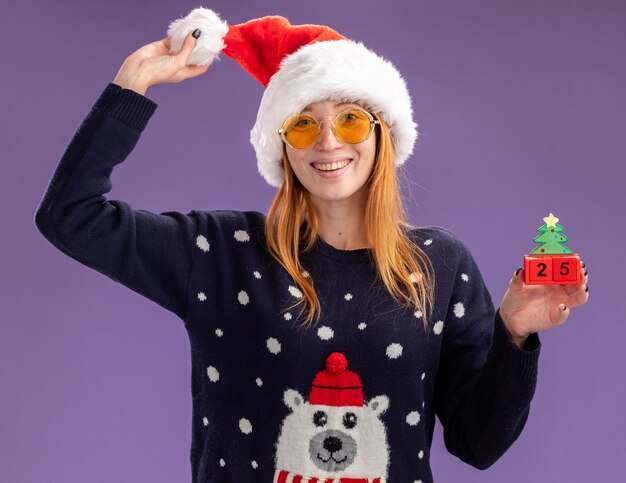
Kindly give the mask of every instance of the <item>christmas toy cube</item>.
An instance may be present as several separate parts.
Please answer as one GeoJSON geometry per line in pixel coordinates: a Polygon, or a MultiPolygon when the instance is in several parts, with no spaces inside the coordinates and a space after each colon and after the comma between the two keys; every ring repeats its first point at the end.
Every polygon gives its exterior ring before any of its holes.
{"type": "Polygon", "coordinates": [[[564,228],[556,223],[560,220],[551,213],[544,220],[545,224],[537,230],[542,233],[533,240],[541,245],[524,257],[524,283],[529,284],[580,284],[580,257],[563,244],[569,240],[562,232],[564,228]]]}
{"type": "Polygon", "coordinates": [[[530,256],[528,255],[524,257],[524,264],[525,284],[536,284],[549,283],[553,280],[552,269],[552,259],[550,255],[538,256],[530,256]]]}
{"type": "Polygon", "coordinates": [[[559,255],[526,255],[524,258],[524,282],[527,284],[576,284],[580,282],[580,259],[577,254],[559,255]]]}
{"type": "Polygon", "coordinates": [[[576,254],[569,254],[571,255],[554,256],[552,257],[553,271],[553,281],[560,283],[571,283],[576,284],[580,282],[580,257],[576,254]]]}

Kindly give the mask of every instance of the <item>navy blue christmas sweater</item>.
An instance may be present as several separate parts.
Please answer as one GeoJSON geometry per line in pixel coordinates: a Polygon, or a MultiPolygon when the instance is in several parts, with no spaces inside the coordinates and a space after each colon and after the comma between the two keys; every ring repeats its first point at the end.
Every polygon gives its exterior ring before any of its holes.
{"type": "Polygon", "coordinates": [[[192,437],[190,457],[194,482],[356,483],[389,482],[399,483],[432,482],[429,455],[436,416],[442,422],[446,449],[473,467],[488,468],[509,448],[524,428],[535,387],[540,346],[539,337],[533,333],[522,350],[511,342],[470,251],[455,235],[440,227],[413,228],[411,238],[423,248],[434,266],[436,295],[429,332],[422,327],[422,313],[397,306],[376,277],[370,249],[338,250],[319,239],[311,252],[303,255],[301,262],[314,282],[322,308],[320,321],[310,330],[298,329],[298,314],[288,309],[303,294],[282,267],[267,253],[264,235],[265,216],[259,212],[203,211],[153,213],[134,209],[125,202],[104,198],[111,189],[111,170],[129,156],[157,106],[145,96],[109,83],[77,130],[60,161],[34,217],[38,230],[63,253],[141,294],[180,317],[189,336],[192,361],[192,437]]]}

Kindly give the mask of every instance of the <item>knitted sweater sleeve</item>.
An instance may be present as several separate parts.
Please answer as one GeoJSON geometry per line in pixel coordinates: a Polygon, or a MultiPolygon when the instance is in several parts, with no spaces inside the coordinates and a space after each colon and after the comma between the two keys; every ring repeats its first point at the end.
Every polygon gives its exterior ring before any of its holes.
{"type": "Polygon", "coordinates": [[[106,199],[104,194],[112,189],[110,177],[114,166],[124,161],[134,148],[142,132],[157,106],[153,101],[131,90],[109,83],[77,130],[66,149],[55,171],[35,214],[35,225],[45,238],[65,254],[123,284],[143,295],[184,319],[186,315],[186,294],[197,224],[194,211],[187,215],[175,212],[157,214],[142,210],[133,210],[127,202],[106,199]]]}
{"type": "Polygon", "coordinates": [[[535,391],[540,343],[538,334],[531,334],[522,350],[512,342],[492,301],[477,265],[467,247],[455,237],[454,244],[458,257],[451,267],[454,274],[450,302],[443,332],[441,361],[436,383],[434,406],[444,429],[444,440],[447,450],[475,468],[485,469],[492,465],[514,442],[520,434],[528,417],[531,400],[535,391]]]}

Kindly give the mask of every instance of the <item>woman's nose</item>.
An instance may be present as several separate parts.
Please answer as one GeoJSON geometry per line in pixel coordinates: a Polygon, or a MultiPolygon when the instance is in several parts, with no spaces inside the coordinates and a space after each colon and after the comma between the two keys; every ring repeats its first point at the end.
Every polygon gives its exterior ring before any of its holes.
{"type": "Polygon", "coordinates": [[[327,121],[321,124],[319,136],[316,145],[318,149],[325,151],[336,149],[341,147],[342,143],[336,136],[333,130],[333,126],[331,122],[327,121]]]}

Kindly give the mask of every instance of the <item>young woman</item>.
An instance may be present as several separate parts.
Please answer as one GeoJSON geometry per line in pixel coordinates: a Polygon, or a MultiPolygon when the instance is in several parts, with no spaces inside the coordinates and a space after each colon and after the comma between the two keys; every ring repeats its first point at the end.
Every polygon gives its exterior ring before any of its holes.
{"type": "Polygon", "coordinates": [[[191,456],[193,482],[431,482],[429,455],[436,415],[442,423],[447,450],[477,468],[488,468],[512,445],[524,427],[535,386],[540,345],[538,332],[565,322],[572,308],[587,302],[585,266],[581,285],[525,286],[521,268],[516,271],[497,311],[470,252],[454,234],[437,227],[412,227],[406,222],[395,171],[410,156],[417,134],[406,84],[393,65],[358,43],[349,41],[325,26],[292,26],[283,17],[268,17],[229,27],[211,11],[197,8],[187,17],[172,23],[167,38],[142,47],[127,58],[114,80],[103,91],[64,153],[36,214],[36,225],[47,239],[65,253],[160,304],[183,319],[192,350],[193,434],[191,456]],[[157,106],[145,94],[151,85],[184,80],[204,73],[219,50],[232,57],[266,87],[251,138],[261,175],[279,190],[268,212],[202,211],[153,213],[132,208],[123,201],[106,199],[112,169],[130,154],[157,106]]]}

